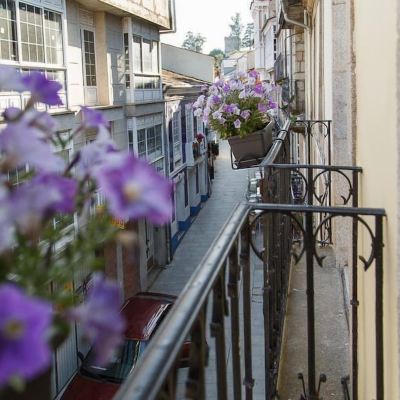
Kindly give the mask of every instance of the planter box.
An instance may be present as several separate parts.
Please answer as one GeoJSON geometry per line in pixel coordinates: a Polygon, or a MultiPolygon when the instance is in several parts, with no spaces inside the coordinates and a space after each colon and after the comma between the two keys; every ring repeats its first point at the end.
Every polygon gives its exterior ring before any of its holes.
{"type": "Polygon", "coordinates": [[[247,168],[258,164],[266,155],[272,144],[272,137],[274,122],[272,121],[263,129],[255,132],[243,138],[238,136],[228,138],[228,141],[231,147],[231,150],[236,160],[235,164],[239,167],[247,168]]]}

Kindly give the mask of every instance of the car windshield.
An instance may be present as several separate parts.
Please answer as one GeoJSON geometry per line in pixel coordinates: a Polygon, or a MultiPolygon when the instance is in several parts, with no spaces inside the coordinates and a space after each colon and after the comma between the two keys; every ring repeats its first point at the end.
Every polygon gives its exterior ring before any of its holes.
{"type": "Polygon", "coordinates": [[[120,383],[125,379],[143,353],[148,343],[147,341],[139,341],[126,339],[122,346],[119,349],[110,363],[104,367],[98,366],[94,363],[94,357],[93,350],[90,350],[87,356],[83,362],[80,371],[82,374],[94,378],[111,382],[120,383]]]}

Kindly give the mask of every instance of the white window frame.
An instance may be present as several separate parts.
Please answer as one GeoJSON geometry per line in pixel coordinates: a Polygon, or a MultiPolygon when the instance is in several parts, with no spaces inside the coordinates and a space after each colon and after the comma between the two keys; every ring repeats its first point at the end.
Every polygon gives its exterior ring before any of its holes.
{"type": "MultiPolygon", "coordinates": [[[[67,90],[67,79],[66,56],[67,49],[66,42],[66,18],[65,1],[61,2],[62,6],[58,7],[55,5],[44,5],[42,2],[34,0],[24,1],[15,0],[15,17],[17,48],[17,60],[12,60],[0,59],[1,64],[13,66],[18,70],[24,72],[24,70],[39,71],[45,74],[49,71],[63,72],[64,76],[63,89],[59,92],[64,104],[59,106],[51,106],[39,105],[38,109],[46,109],[50,111],[53,109],[65,109],[68,107],[67,90]],[[20,8],[20,3],[39,8],[41,12],[43,43],[43,52],[44,62],[22,61],[22,46],[20,8]],[[62,64],[50,64],[47,59],[46,52],[45,15],[45,10],[59,14],[61,18],[62,57],[62,64]]],[[[0,92],[0,110],[4,109],[11,106],[20,107],[24,107],[29,96],[25,93],[21,94],[14,92],[0,92]]]]}
{"type": "Polygon", "coordinates": [[[98,85],[98,74],[97,69],[98,63],[96,47],[96,36],[94,27],[84,26],[81,25],[81,38],[82,60],[82,65],[83,83],[85,100],[85,104],[90,105],[96,105],[98,102],[97,83],[98,85]],[[84,32],[87,31],[93,33],[94,54],[95,58],[95,72],[96,84],[95,86],[87,84],[86,65],[85,49],[84,32]]]}

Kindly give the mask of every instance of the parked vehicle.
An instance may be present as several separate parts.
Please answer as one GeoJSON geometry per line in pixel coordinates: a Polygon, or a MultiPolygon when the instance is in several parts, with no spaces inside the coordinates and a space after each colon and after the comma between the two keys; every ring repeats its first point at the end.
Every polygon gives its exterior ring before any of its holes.
{"type": "MultiPolygon", "coordinates": [[[[171,308],[177,297],[156,293],[145,292],[128,299],[122,307],[121,312],[125,317],[127,324],[125,335],[125,341],[112,361],[105,367],[97,366],[94,362],[91,350],[85,358],[81,355],[82,364],[79,370],[63,394],[60,400],[110,400],[118,390],[121,384],[135,366],[145,350],[154,333],[171,308]]],[[[182,367],[186,366],[189,355],[190,341],[184,343],[180,362],[182,367]]]]}

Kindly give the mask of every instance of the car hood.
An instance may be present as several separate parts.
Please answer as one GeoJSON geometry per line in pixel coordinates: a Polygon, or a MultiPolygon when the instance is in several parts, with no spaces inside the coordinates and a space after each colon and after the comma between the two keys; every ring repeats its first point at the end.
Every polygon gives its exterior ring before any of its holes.
{"type": "Polygon", "coordinates": [[[112,383],[98,381],[81,375],[77,374],[69,385],[67,389],[62,396],[61,400],[111,400],[118,390],[120,385],[112,383]]]}

